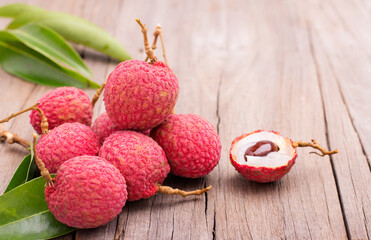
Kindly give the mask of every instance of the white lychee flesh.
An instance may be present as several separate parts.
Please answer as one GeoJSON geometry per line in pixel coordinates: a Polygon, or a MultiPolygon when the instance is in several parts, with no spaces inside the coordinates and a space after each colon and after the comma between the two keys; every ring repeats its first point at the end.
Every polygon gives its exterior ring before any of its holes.
{"type": "Polygon", "coordinates": [[[236,162],[241,165],[245,165],[255,167],[263,167],[274,168],[282,166],[287,165],[289,161],[293,158],[295,154],[295,150],[292,145],[292,142],[285,138],[272,132],[266,131],[261,131],[248,135],[240,140],[232,147],[231,152],[236,162]],[[245,157],[245,153],[247,149],[262,140],[268,140],[276,144],[280,149],[276,152],[272,152],[264,156],[246,156],[247,160],[246,162],[245,157]]]}

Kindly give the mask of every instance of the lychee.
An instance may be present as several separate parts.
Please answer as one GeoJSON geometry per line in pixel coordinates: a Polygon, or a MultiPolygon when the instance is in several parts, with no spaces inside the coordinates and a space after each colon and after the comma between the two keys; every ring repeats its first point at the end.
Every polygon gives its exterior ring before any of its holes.
{"type": "MultiPolygon", "coordinates": [[[[56,127],[64,123],[71,122],[78,122],[90,126],[92,121],[93,107],[90,101],[88,96],[81,90],[74,87],[61,87],[53,90],[38,100],[39,104],[38,106],[44,113],[48,121],[49,127],[49,131],[56,127]]],[[[41,120],[39,113],[35,110],[33,110],[30,115],[30,122],[38,134],[42,133],[40,126],[41,120]]]]}
{"type": "Polygon", "coordinates": [[[219,136],[211,123],[200,116],[192,114],[173,114],[166,119],[165,122],[151,131],[151,136],[165,151],[171,169],[171,173],[178,176],[192,178],[198,178],[206,175],[215,168],[219,161],[221,154],[221,145],[219,136]]]}
{"type": "Polygon", "coordinates": [[[105,159],[118,168],[126,180],[128,193],[128,200],[132,201],[153,196],[157,192],[158,188],[157,185],[162,183],[168,174],[170,169],[164,152],[160,146],[151,138],[141,133],[132,131],[117,131],[109,136],[104,142],[99,152],[99,156],[105,159]]]}
{"type": "Polygon", "coordinates": [[[44,162],[46,167],[50,172],[55,173],[63,162],[71,158],[84,155],[89,155],[93,156],[98,154],[99,148],[99,142],[97,137],[93,131],[87,126],[83,124],[75,122],[77,123],[65,123],[55,128],[48,133],[43,135],[40,139],[37,145],[37,151],[40,157],[44,162]]]}
{"type": "Polygon", "coordinates": [[[297,157],[297,152],[296,147],[305,147],[309,146],[319,150],[322,152],[322,156],[337,153],[337,150],[331,151],[327,151],[320,147],[316,141],[312,139],[312,143],[294,142],[291,139],[281,136],[278,132],[259,130],[254,132],[237,137],[232,143],[230,150],[230,159],[231,163],[239,173],[249,180],[260,182],[270,182],[278,180],[288,173],[294,164],[297,157]]]}
{"type": "Polygon", "coordinates": [[[129,60],[119,64],[109,76],[105,87],[104,96],[104,101],[107,112],[113,123],[122,129],[143,130],[150,129],[158,125],[162,122],[169,116],[175,105],[179,92],[178,81],[172,70],[163,63],[158,61],[152,64],[137,60],[129,60]]]}
{"type": "Polygon", "coordinates": [[[117,216],[122,210],[127,198],[127,193],[125,179],[120,173],[118,169],[104,159],[96,156],[80,156],[65,161],[60,167],[52,184],[47,185],[45,191],[45,199],[51,212],[57,220],[71,227],[80,228],[94,228],[106,224],[117,216]]]}

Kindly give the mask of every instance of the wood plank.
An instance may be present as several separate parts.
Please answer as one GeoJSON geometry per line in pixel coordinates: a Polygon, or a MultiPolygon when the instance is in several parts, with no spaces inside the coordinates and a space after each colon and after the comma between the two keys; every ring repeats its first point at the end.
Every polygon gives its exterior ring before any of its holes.
{"type": "MultiPolygon", "coordinates": [[[[240,1],[229,4],[228,17],[229,28],[228,37],[228,57],[225,62],[220,94],[220,108],[219,113],[221,117],[220,130],[224,148],[228,147],[234,137],[259,129],[276,130],[295,140],[307,140],[315,138],[326,147],[326,129],[321,100],[321,95],[316,74],[314,62],[311,58],[309,41],[302,12],[293,1],[240,1]]],[[[224,150],[222,160],[219,166],[219,175],[220,183],[217,187],[217,197],[211,197],[216,203],[216,239],[227,239],[346,239],[346,233],[338,198],[330,161],[327,157],[323,159],[313,155],[308,155],[308,151],[299,149],[297,162],[289,174],[276,183],[260,184],[248,181],[238,174],[228,162],[228,148],[224,150]]]]}
{"type": "Polygon", "coordinates": [[[330,144],[338,147],[341,154],[334,156],[333,162],[338,188],[350,238],[355,239],[369,239],[371,235],[371,190],[370,186],[371,178],[369,160],[370,148],[369,144],[371,133],[368,119],[371,119],[369,103],[371,99],[370,69],[371,63],[369,55],[371,48],[371,44],[367,40],[363,28],[369,26],[371,19],[362,14],[360,9],[350,5],[345,1],[330,2],[326,3],[318,1],[312,7],[313,11],[308,12],[309,26],[311,32],[313,45],[313,56],[317,64],[317,70],[320,77],[321,86],[328,127],[330,144]],[[313,18],[314,14],[318,18],[313,18]]]}

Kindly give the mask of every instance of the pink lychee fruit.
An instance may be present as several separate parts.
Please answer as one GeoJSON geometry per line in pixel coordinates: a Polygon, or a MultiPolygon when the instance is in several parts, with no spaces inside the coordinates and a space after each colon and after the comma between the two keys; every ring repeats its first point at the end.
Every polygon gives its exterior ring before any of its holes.
{"type": "MultiPolygon", "coordinates": [[[[43,112],[48,121],[49,127],[49,131],[56,127],[64,123],[69,122],[79,122],[88,126],[90,126],[92,121],[93,107],[88,96],[81,90],[74,87],[61,87],[53,90],[38,100],[39,104],[38,106],[43,112]]],[[[33,110],[30,115],[30,122],[33,127],[38,134],[41,134],[41,127],[40,129],[41,118],[39,114],[36,110],[33,110]]]]}
{"type": "Polygon", "coordinates": [[[230,159],[231,163],[239,173],[249,180],[260,182],[270,182],[278,180],[288,173],[294,164],[297,157],[297,152],[291,139],[281,136],[278,132],[259,130],[238,137],[233,141],[230,150],[230,159]]]}
{"type": "Polygon", "coordinates": [[[162,123],[172,111],[175,105],[179,91],[178,81],[175,75],[167,65],[159,61],[152,64],[143,61],[135,60],[129,60],[119,64],[109,76],[105,87],[104,96],[104,101],[107,112],[113,123],[122,129],[128,129],[141,131],[150,129],[162,123]]]}
{"type": "MultiPolygon", "coordinates": [[[[108,136],[117,131],[121,130],[123,130],[113,124],[110,118],[107,113],[108,112],[103,112],[105,113],[100,114],[94,122],[92,128],[93,131],[97,136],[100,142],[100,144],[103,144],[104,141],[108,136]]],[[[148,136],[149,136],[150,130],[149,128],[149,130],[141,131],[144,134],[148,136]]]]}
{"type": "Polygon", "coordinates": [[[219,161],[221,154],[221,143],[218,135],[212,124],[200,116],[192,114],[173,114],[166,119],[165,122],[151,131],[151,136],[165,151],[171,169],[171,173],[178,176],[192,178],[198,178],[206,175],[215,168],[219,161]]]}
{"type": "Polygon", "coordinates": [[[75,122],[77,123],[65,123],[55,128],[48,133],[43,135],[40,139],[36,147],[39,157],[43,160],[46,167],[51,173],[55,173],[58,169],[62,163],[71,158],[84,155],[89,155],[93,156],[98,154],[99,150],[99,142],[97,137],[93,131],[87,126],[83,124],[75,122]]]}
{"type": "Polygon", "coordinates": [[[105,224],[114,219],[122,210],[127,198],[127,193],[125,180],[116,167],[106,161],[106,160],[96,156],[80,156],[68,160],[63,163],[58,170],[54,181],[54,185],[47,185],[45,191],[45,198],[51,212],[57,220],[71,227],[80,228],[94,228],[105,224]]]}
{"type": "Polygon", "coordinates": [[[99,156],[105,159],[118,168],[125,179],[127,184],[128,200],[132,201],[153,196],[158,190],[158,184],[162,184],[170,170],[165,154],[161,147],[151,138],[141,133],[127,130],[125,131],[118,131],[107,137],[99,151],[99,156]]]}

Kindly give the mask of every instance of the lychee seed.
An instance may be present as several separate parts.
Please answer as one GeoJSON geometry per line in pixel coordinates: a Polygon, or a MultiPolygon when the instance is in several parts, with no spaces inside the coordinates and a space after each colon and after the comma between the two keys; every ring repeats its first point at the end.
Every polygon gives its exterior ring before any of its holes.
{"type": "Polygon", "coordinates": [[[54,184],[46,186],[45,193],[45,198],[51,212],[57,220],[71,227],[80,228],[94,228],[106,224],[118,215],[121,211],[126,201],[127,195],[125,179],[115,167],[104,159],[94,156],[80,156],[68,160],[61,165],[54,180],[54,184]]]}
{"type": "Polygon", "coordinates": [[[205,119],[197,115],[191,114],[173,114],[166,119],[165,122],[151,131],[151,137],[164,149],[167,158],[170,165],[171,171],[174,175],[191,178],[198,178],[206,175],[215,168],[219,161],[221,154],[221,146],[220,139],[212,124],[205,119]]]}

